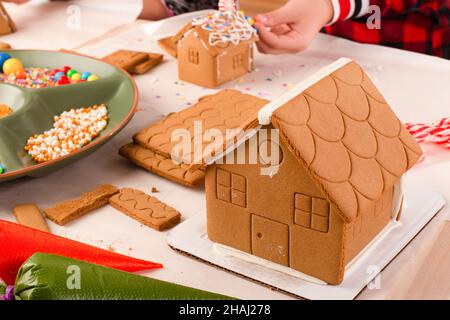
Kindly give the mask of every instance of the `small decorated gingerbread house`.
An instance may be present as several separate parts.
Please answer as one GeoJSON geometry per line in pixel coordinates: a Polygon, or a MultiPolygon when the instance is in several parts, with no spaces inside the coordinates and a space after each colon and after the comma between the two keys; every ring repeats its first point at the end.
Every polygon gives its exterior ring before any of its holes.
{"type": "Polygon", "coordinates": [[[205,87],[214,88],[222,84],[246,74],[253,69],[253,52],[254,44],[258,37],[256,31],[241,11],[231,11],[219,12],[195,18],[190,22],[174,37],[160,40],[159,42],[162,47],[178,59],[179,79],[205,87]]]}
{"type": "MultiPolygon", "coordinates": [[[[260,135],[262,129],[277,129],[279,134],[279,164],[271,174],[262,174],[267,164],[260,149],[258,164],[227,164],[225,157],[236,159],[238,149],[227,149],[227,155],[219,155],[215,162],[206,168],[207,229],[210,240],[291,268],[330,284],[342,283],[346,266],[393,220],[399,219],[402,207],[401,177],[414,165],[421,155],[421,150],[365,73],[356,63],[344,59],[337,62],[276,100],[263,107],[253,119],[246,119],[247,123],[259,123],[260,132],[253,137],[258,139],[258,148],[264,149],[274,134],[260,135]]],[[[250,159],[249,139],[245,144],[245,158],[250,159]]]]}
{"type": "Polygon", "coordinates": [[[11,18],[1,2],[0,0],[0,35],[4,35],[12,33],[16,31],[16,27],[14,22],[11,18]]]}

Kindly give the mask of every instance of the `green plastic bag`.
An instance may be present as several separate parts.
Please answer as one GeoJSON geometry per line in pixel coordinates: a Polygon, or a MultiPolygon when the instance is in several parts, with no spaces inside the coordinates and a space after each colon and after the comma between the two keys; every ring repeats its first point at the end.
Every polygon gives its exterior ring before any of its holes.
{"type": "Polygon", "coordinates": [[[0,280],[0,299],[1,301],[1,297],[5,294],[7,288],[7,284],[1,279],[0,280]]]}
{"type": "Polygon", "coordinates": [[[16,300],[198,300],[223,300],[232,298],[216,294],[145,277],[108,268],[56,255],[37,253],[32,256],[22,265],[17,276],[14,293],[16,300]]]}

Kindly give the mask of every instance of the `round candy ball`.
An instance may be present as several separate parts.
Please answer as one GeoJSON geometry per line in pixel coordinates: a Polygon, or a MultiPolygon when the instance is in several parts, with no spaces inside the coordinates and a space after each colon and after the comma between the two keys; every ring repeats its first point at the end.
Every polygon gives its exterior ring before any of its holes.
{"type": "Polygon", "coordinates": [[[69,84],[70,82],[69,78],[66,76],[64,75],[60,77],[58,81],[58,84],[61,85],[69,84]]]}
{"type": "Polygon", "coordinates": [[[56,73],[54,77],[54,79],[57,83],[63,75],[64,77],[65,75],[66,74],[62,71],[60,71],[56,73]]]}
{"type": "Polygon", "coordinates": [[[6,171],[5,167],[1,164],[0,165],[0,174],[2,174],[6,171]]]}
{"type": "Polygon", "coordinates": [[[0,53],[0,71],[1,73],[3,69],[3,65],[6,60],[11,59],[11,56],[9,54],[5,53],[0,53]]]}
{"type": "Polygon", "coordinates": [[[71,75],[70,79],[74,82],[80,82],[81,80],[81,75],[79,73],[75,73],[71,75]]]}
{"type": "Polygon", "coordinates": [[[93,74],[89,76],[87,80],[90,81],[94,81],[99,80],[99,77],[97,75],[93,74]]]}
{"type": "Polygon", "coordinates": [[[11,58],[11,59],[6,60],[3,65],[3,72],[7,75],[18,73],[22,72],[24,69],[23,70],[23,65],[21,61],[15,58],[11,58]]]}
{"type": "Polygon", "coordinates": [[[69,78],[73,77],[71,76],[79,72],[75,71],[77,70],[72,69],[70,70],[68,70],[66,74],[69,78]]]}
{"type": "Polygon", "coordinates": [[[81,79],[83,80],[87,80],[92,74],[93,73],[87,72],[83,72],[81,75],[81,79]]]}
{"type": "Polygon", "coordinates": [[[72,69],[71,68],[70,66],[65,66],[62,68],[62,72],[63,70],[66,75],[68,71],[72,69]]]}

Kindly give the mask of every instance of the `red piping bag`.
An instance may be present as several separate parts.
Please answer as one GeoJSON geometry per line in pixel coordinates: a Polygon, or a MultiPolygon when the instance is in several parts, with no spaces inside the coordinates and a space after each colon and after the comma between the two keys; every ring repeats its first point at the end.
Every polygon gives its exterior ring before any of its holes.
{"type": "Polygon", "coordinates": [[[55,254],[96,264],[112,268],[130,272],[162,268],[161,264],[142,260],[115,253],[55,235],[37,230],[11,222],[0,220],[0,278],[9,284],[14,284],[16,275],[20,267],[29,257],[38,252],[51,254],[55,254]]]}

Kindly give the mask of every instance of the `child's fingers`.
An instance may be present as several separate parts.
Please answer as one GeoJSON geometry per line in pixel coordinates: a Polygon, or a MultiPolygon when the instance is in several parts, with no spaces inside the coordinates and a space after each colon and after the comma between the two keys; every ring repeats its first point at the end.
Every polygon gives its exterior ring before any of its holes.
{"type": "Polygon", "coordinates": [[[280,54],[287,53],[284,51],[275,49],[270,47],[263,42],[259,41],[258,43],[257,41],[257,47],[259,52],[266,54],[280,54]]]}
{"type": "Polygon", "coordinates": [[[264,14],[257,15],[255,18],[256,21],[268,27],[273,27],[273,26],[295,22],[297,17],[296,15],[296,11],[291,9],[290,6],[293,5],[289,3],[284,6],[274,11],[264,14]]]}
{"type": "Polygon", "coordinates": [[[267,46],[277,50],[288,52],[297,52],[303,50],[306,46],[301,36],[298,32],[292,30],[287,33],[278,35],[270,30],[259,24],[257,26],[259,33],[260,41],[264,42],[267,46]]]}
{"type": "Polygon", "coordinates": [[[271,28],[271,32],[272,32],[278,35],[285,34],[292,30],[291,29],[288,25],[284,24],[282,25],[276,26],[271,28]]]}

